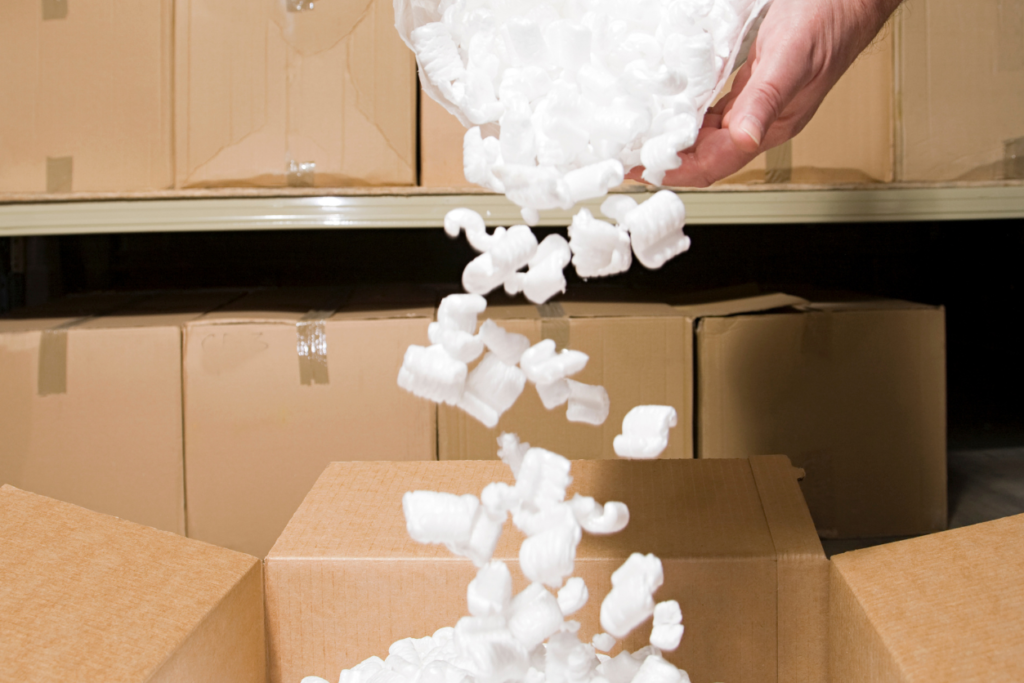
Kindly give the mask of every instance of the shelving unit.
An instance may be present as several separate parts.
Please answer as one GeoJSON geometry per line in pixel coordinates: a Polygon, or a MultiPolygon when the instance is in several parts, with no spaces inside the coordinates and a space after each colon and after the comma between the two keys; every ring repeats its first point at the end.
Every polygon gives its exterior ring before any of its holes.
{"type": "MultiPolygon", "coordinates": [[[[489,225],[510,225],[521,221],[518,209],[502,196],[484,193],[448,192],[422,188],[374,188],[364,189],[239,190],[148,193],[115,198],[109,195],[18,196],[0,197],[0,237],[50,235],[260,230],[440,228],[447,210],[467,206],[484,215],[489,225]]],[[[688,211],[688,223],[699,225],[857,223],[1024,218],[1024,181],[991,183],[931,185],[904,184],[837,187],[777,185],[726,187],[680,192],[688,211]]],[[[541,226],[565,226],[571,221],[571,211],[549,211],[542,214],[541,226]]],[[[601,201],[593,200],[583,204],[596,213],[601,201]]],[[[634,194],[639,201],[650,194],[642,189],[634,194]]]]}

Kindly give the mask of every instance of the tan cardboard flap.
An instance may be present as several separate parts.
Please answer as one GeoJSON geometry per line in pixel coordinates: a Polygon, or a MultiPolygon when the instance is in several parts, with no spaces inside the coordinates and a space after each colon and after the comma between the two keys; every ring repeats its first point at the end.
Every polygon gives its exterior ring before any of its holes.
{"type": "Polygon", "coordinates": [[[826,615],[828,610],[828,562],[816,533],[809,511],[797,484],[798,470],[792,467],[788,458],[783,456],[753,457],[749,461],[778,558],[778,609],[779,681],[819,681],[825,679],[828,663],[828,636],[826,615]]]}
{"type": "Polygon", "coordinates": [[[254,558],[93,512],[6,486],[0,487],[0,573],[4,578],[0,599],[0,668],[11,681],[65,680],[127,682],[186,680],[165,675],[169,671],[203,673],[187,680],[213,680],[208,672],[223,675],[215,680],[254,683],[264,680],[264,655],[259,561],[254,558]]]}
{"type": "MultiPolygon", "coordinates": [[[[333,463],[318,480],[266,559],[271,681],[290,681],[314,674],[333,680],[341,671],[372,655],[384,655],[394,639],[427,635],[467,614],[464,589],[476,572],[471,562],[450,554],[444,547],[420,545],[408,538],[400,498],[409,489],[478,494],[491,481],[513,482],[508,468],[501,462],[379,463],[333,463]]],[[[575,461],[569,492],[625,502],[631,511],[628,529],[610,536],[585,536],[577,551],[576,574],[587,582],[591,600],[574,618],[581,622],[584,640],[597,632],[600,603],[609,588],[609,576],[632,551],[657,553],[662,559],[666,579],[656,598],[680,600],[687,631],[679,650],[666,656],[689,671],[693,681],[780,680],[779,562],[758,484],[750,463],[755,461],[575,461]]],[[[510,565],[517,591],[526,585],[518,569],[519,532],[508,524],[494,555],[510,565]]],[[[646,644],[650,625],[640,627],[623,644],[633,651],[646,644]]],[[[809,612],[822,606],[816,603],[804,612],[811,630],[794,637],[815,641],[821,630],[809,612]]],[[[789,461],[781,457],[766,464],[767,472],[794,473],[789,461]]],[[[810,540],[793,539],[797,547],[813,542],[813,528],[804,519],[810,540]]],[[[814,683],[822,679],[802,676],[788,679],[814,683]]],[[[777,496],[800,495],[794,486],[777,496]]],[[[826,614],[820,610],[815,617],[823,624],[826,614]]]]}
{"type": "Polygon", "coordinates": [[[837,555],[832,561],[831,665],[834,682],[871,681],[910,683],[940,680],[1024,681],[1024,542],[1024,514],[1016,516],[919,538],[837,555]]]}
{"type": "Polygon", "coordinates": [[[678,312],[694,319],[712,316],[726,316],[766,311],[781,308],[804,305],[809,302],[803,298],[782,293],[769,293],[734,299],[726,299],[698,304],[679,305],[675,307],[678,312]]]}

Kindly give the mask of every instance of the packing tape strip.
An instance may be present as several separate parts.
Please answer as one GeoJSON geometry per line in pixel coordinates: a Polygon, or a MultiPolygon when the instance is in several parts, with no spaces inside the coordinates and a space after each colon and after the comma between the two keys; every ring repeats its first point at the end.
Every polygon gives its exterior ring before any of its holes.
{"type": "Polygon", "coordinates": [[[792,140],[788,140],[783,144],[771,149],[766,152],[766,162],[765,183],[787,183],[791,181],[792,177],[792,140]]]}
{"type": "Polygon", "coordinates": [[[997,44],[998,51],[997,68],[999,72],[1014,72],[1024,70],[1024,0],[999,0],[999,20],[997,44]]]}
{"type": "Polygon", "coordinates": [[[55,158],[53,157],[47,157],[46,164],[46,185],[48,193],[68,193],[72,192],[73,182],[73,156],[55,158]]]}
{"type": "Polygon", "coordinates": [[[570,335],[570,324],[563,307],[557,302],[544,303],[536,307],[541,318],[541,339],[550,339],[555,342],[556,350],[561,350],[569,347],[570,335]]]}
{"type": "Polygon", "coordinates": [[[65,19],[68,14],[68,0],[42,0],[42,17],[44,21],[49,20],[54,20],[65,19]]]}
{"type": "Polygon", "coordinates": [[[300,379],[300,383],[305,386],[329,384],[326,326],[326,320],[335,312],[332,310],[313,310],[304,315],[296,324],[297,328],[297,345],[300,379]]]}
{"type": "Polygon", "coordinates": [[[290,161],[287,174],[287,183],[288,187],[315,187],[315,170],[316,166],[315,162],[300,162],[290,161]]]}
{"type": "Polygon", "coordinates": [[[90,319],[95,316],[85,316],[42,331],[40,342],[38,363],[37,394],[43,396],[65,394],[67,390],[67,334],[70,329],[90,319]]]}
{"type": "Polygon", "coordinates": [[[1015,139],[1004,142],[1004,179],[1020,179],[1024,178],[1024,137],[1015,139]]]}

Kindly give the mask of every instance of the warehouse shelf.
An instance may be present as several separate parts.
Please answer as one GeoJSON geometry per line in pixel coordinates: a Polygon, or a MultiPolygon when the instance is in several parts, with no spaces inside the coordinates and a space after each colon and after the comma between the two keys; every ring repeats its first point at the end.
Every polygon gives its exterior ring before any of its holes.
{"type": "MultiPolygon", "coordinates": [[[[491,226],[521,222],[518,209],[500,195],[462,190],[450,192],[421,188],[385,188],[334,190],[281,190],[162,192],[113,197],[109,195],[0,196],[0,236],[159,232],[234,231],[240,230],[440,228],[447,210],[464,206],[480,212],[491,226]]],[[[791,186],[723,187],[679,192],[687,207],[689,225],[850,223],[1024,218],[1024,182],[939,184],[904,184],[837,187],[791,186]]],[[[570,211],[543,212],[541,226],[566,226],[571,219],[570,211]]],[[[582,204],[596,212],[601,200],[593,200],[582,204]]],[[[645,188],[632,193],[639,201],[649,195],[645,188]]]]}

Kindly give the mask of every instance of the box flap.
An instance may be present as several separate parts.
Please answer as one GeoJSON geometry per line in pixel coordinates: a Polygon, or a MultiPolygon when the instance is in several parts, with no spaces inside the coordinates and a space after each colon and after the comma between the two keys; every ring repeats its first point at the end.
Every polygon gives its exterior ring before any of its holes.
{"type": "MultiPolygon", "coordinates": [[[[760,498],[747,460],[668,460],[648,462],[580,460],[572,463],[573,482],[567,497],[577,491],[601,501],[618,500],[629,505],[631,522],[625,531],[608,537],[585,536],[577,552],[578,559],[610,557],[625,559],[633,551],[653,552],[664,559],[675,557],[775,557],[775,550],[763,510],[750,504],[760,498]]],[[[484,486],[493,481],[515,482],[507,466],[499,461],[446,461],[438,462],[335,462],[323,473],[268,555],[267,561],[291,558],[456,558],[444,547],[422,545],[409,539],[401,506],[402,495],[409,490],[432,490],[479,495],[484,486]]],[[[494,557],[516,560],[522,535],[508,523],[494,557]]]]}
{"type": "Polygon", "coordinates": [[[803,305],[808,302],[803,298],[782,293],[769,293],[755,296],[679,306],[673,307],[681,314],[694,318],[731,316],[740,314],[761,312],[781,308],[803,305]]]}
{"type": "MultiPolygon", "coordinates": [[[[6,486],[0,488],[0,575],[4,576],[0,602],[0,667],[11,680],[97,680],[131,683],[150,680],[208,617],[242,583],[249,590],[258,589],[260,566],[256,558],[183,538],[6,486]]],[[[262,616],[256,591],[246,622],[227,625],[219,635],[226,651],[244,646],[236,637],[240,631],[252,635],[262,616]]],[[[262,635],[245,643],[251,660],[245,665],[251,675],[231,679],[255,681],[262,672],[262,635]]]]}
{"type": "Polygon", "coordinates": [[[312,312],[316,311],[321,319],[328,317],[348,302],[353,294],[351,288],[339,287],[307,287],[303,288],[277,288],[256,290],[203,317],[197,324],[270,323],[294,323],[305,318],[312,312]]]}
{"type": "Polygon", "coordinates": [[[828,312],[867,311],[900,310],[936,310],[942,307],[901,300],[884,299],[866,300],[859,301],[813,301],[797,307],[802,310],[828,312]]]}
{"type": "Polygon", "coordinates": [[[150,296],[136,300],[127,305],[112,312],[88,319],[75,327],[79,329],[102,329],[160,327],[177,327],[196,319],[211,311],[217,310],[244,296],[247,290],[203,290],[156,293],[150,296]]]}
{"type": "Polygon", "coordinates": [[[39,305],[19,309],[0,317],[0,333],[40,331],[62,326],[81,325],[89,318],[114,312],[153,297],[152,293],[99,292],[82,295],[69,296],[49,301],[39,305]]]}
{"type": "Polygon", "coordinates": [[[868,670],[865,658],[888,659],[899,669],[899,681],[965,680],[1024,681],[1024,545],[1024,514],[991,522],[838,555],[832,558],[832,581],[839,598],[845,593],[865,618],[856,632],[832,616],[832,663],[847,665],[847,670],[833,670],[839,681],[870,680],[856,677],[868,670]],[[877,653],[872,646],[885,649],[877,653]]]}
{"type": "Polygon", "coordinates": [[[778,681],[812,683],[825,680],[828,666],[828,637],[827,624],[828,602],[828,564],[806,503],[796,480],[803,471],[793,467],[786,456],[754,456],[749,461],[778,558],[778,681]]]}

